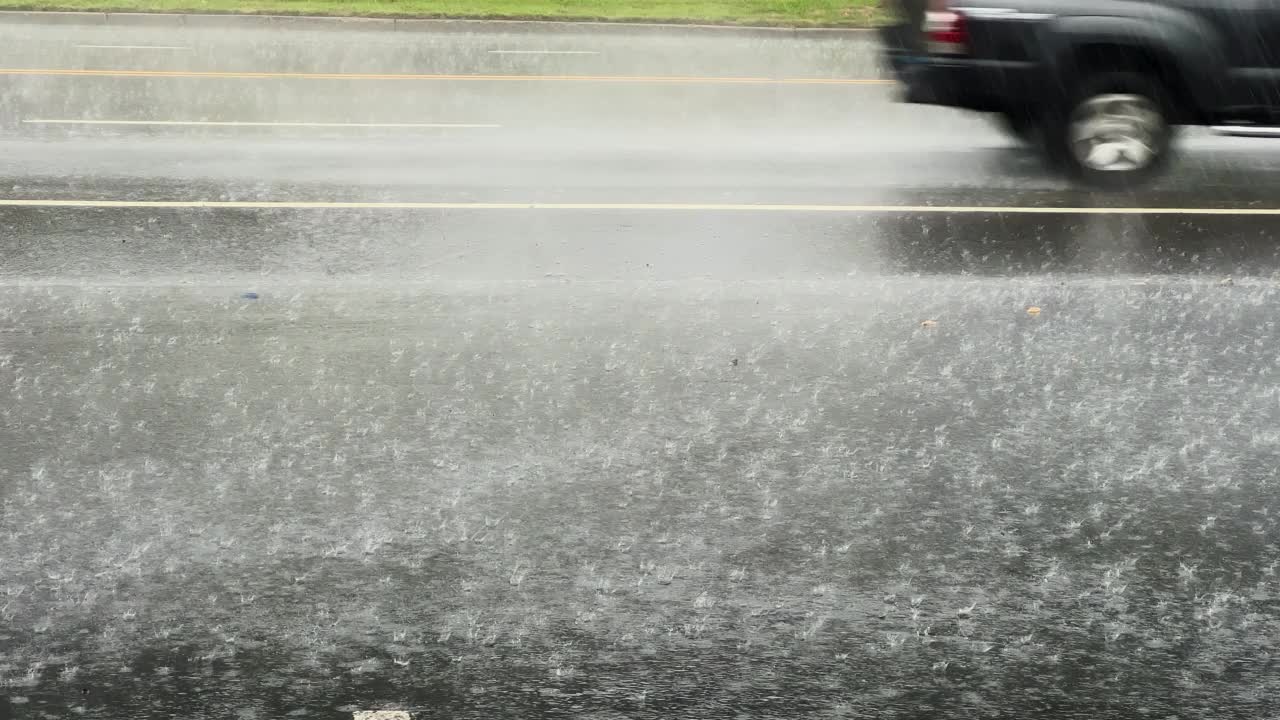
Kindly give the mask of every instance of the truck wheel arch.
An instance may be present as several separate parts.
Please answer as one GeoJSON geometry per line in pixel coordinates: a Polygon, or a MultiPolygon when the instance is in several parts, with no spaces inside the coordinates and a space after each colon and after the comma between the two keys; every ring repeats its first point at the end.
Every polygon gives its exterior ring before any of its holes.
{"type": "Polygon", "coordinates": [[[1180,124],[1200,124],[1220,105],[1221,80],[1226,70],[1224,56],[1217,49],[1216,39],[1196,21],[1153,22],[1117,17],[1078,17],[1059,20],[1062,41],[1052,59],[1055,76],[1060,80],[1063,97],[1072,96],[1075,85],[1100,72],[1128,71],[1146,74],[1160,83],[1168,94],[1176,113],[1175,121],[1180,124]]]}

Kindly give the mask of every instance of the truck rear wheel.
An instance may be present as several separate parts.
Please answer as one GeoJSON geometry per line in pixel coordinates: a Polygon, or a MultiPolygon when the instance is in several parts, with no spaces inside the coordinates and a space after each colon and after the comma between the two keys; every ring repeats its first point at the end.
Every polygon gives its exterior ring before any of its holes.
{"type": "Polygon", "coordinates": [[[1106,188],[1132,187],[1150,179],[1162,169],[1170,154],[1172,135],[1168,96],[1156,80],[1141,73],[1125,72],[1109,72],[1092,76],[1083,82],[1047,134],[1048,150],[1054,160],[1062,163],[1075,176],[1089,184],[1106,188]]]}

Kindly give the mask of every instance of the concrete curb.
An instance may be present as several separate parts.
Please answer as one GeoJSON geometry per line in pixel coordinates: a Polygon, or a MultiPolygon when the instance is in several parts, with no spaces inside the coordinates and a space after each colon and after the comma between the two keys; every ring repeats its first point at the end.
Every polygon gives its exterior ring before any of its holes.
{"type": "Polygon", "coordinates": [[[781,38],[792,37],[835,38],[845,36],[863,36],[875,30],[847,28],[785,28],[653,23],[393,18],[213,14],[86,12],[0,11],[0,24],[87,25],[103,25],[120,27],[227,28],[445,33],[584,34],[692,36],[749,37],[781,38]]]}

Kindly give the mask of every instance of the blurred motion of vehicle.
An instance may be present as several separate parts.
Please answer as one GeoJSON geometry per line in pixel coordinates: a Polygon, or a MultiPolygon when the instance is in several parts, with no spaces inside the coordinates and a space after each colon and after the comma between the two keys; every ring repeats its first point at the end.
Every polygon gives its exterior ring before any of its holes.
{"type": "Polygon", "coordinates": [[[911,65],[924,59],[924,48],[922,34],[927,0],[896,0],[896,18],[895,23],[881,27],[881,37],[889,66],[900,79],[905,79],[904,74],[911,65]]]}
{"type": "Polygon", "coordinates": [[[1267,0],[1019,0],[996,2],[931,0],[921,26],[925,55],[916,62],[908,61],[908,29],[901,26],[885,31],[886,53],[905,89],[904,101],[998,114],[1014,136],[1036,140],[1049,160],[1085,183],[1107,187],[1131,186],[1155,175],[1169,158],[1176,125],[1210,126],[1220,134],[1280,138],[1280,4],[1267,0]]]}

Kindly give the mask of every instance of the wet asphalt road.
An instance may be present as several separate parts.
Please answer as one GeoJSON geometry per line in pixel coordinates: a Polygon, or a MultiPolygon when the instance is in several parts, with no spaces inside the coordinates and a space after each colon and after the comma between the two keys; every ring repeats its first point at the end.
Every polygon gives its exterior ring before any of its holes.
{"type": "Polygon", "coordinates": [[[4,200],[354,202],[363,208],[0,206],[0,717],[349,718],[354,710],[407,709],[419,717],[882,717],[1259,718],[1276,714],[1280,545],[1272,483],[1280,456],[1275,217],[1228,215],[1113,215],[1106,208],[1273,207],[1280,146],[1187,135],[1185,157],[1158,187],[1107,197],[1070,189],[979,117],[894,105],[885,84],[798,84],[797,78],[879,78],[869,37],[614,36],[584,32],[403,34],[0,26],[0,186],[4,200]],[[547,75],[561,79],[190,77],[189,72],[547,75]],[[758,211],[757,204],[933,205],[937,210],[758,211]],[[1071,207],[1072,215],[958,211],[949,206],[1071,207]],[[241,125],[72,125],[31,120],[217,122],[241,125]],[[492,203],[594,203],[583,210],[482,209],[492,203]],[[447,202],[447,209],[393,209],[386,202],[447,202]],[[726,76],[788,81],[725,83],[726,76]]]}

